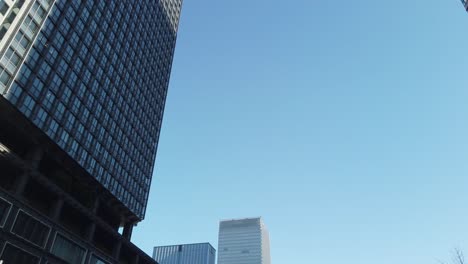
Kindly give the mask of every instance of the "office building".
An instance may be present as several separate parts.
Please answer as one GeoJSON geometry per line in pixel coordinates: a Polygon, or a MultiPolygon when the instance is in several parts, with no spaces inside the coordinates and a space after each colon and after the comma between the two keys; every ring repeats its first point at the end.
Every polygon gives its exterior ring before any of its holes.
{"type": "Polygon", "coordinates": [[[244,219],[225,220],[220,222],[219,229],[218,254],[218,264],[271,264],[270,255],[270,248],[269,233],[266,226],[263,222],[262,218],[246,218],[244,219]]]}
{"type": "Polygon", "coordinates": [[[468,11],[468,1],[466,0],[461,0],[461,1],[464,6],[466,11],[468,11]]]}
{"type": "Polygon", "coordinates": [[[186,244],[180,245],[162,246],[154,247],[153,258],[160,264],[215,264],[216,250],[208,243],[199,243],[195,244],[186,244]]]}
{"type": "Polygon", "coordinates": [[[174,52],[182,0],[127,0],[115,1],[93,0],[0,0],[0,260],[9,263],[153,263],[153,259],[130,242],[133,225],[144,219],[174,52]]]}

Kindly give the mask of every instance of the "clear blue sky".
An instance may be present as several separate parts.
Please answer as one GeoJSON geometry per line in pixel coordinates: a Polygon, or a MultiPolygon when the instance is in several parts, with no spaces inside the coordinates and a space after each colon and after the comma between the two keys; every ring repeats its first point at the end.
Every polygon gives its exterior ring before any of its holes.
{"type": "Polygon", "coordinates": [[[273,264],[308,264],[422,264],[437,263],[437,259],[448,259],[452,247],[468,248],[468,17],[459,0],[356,0],[352,1],[306,0],[285,1],[269,0],[224,1],[216,0],[185,0],[148,209],[145,220],[134,229],[133,241],[151,255],[153,246],[179,243],[210,242],[217,248],[218,220],[229,218],[263,216],[270,230],[273,264]]]}

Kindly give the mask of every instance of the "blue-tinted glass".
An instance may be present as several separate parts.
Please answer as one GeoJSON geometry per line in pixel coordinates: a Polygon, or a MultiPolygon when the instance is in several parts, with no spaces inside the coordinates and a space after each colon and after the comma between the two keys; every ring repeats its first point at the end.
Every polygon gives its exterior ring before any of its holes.
{"type": "MultiPolygon", "coordinates": [[[[2,75],[7,85],[5,96],[64,149],[105,186],[112,182],[110,189],[140,220],[144,217],[159,133],[176,39],[181,0],[101,1],[97,0],[75,1],[57,0],[53,5],[48,19],[42,25],[26,12],[22,28],[28,34],[37,34],[36,43],[25,43],[26,38],[17,35],[16,42],[24,49],[30,49],[28,58],[22,58],[16,49],[9,51],[10,63],[20,67],[15,81],[9,81],[13,73],[6,73],[2,75]],[[94,148],[98,143],[101,147],[99,152],[94,148]]],[[[32,6],[39,17],[45,17],[48,8],[34,2],[32,6]]]]}

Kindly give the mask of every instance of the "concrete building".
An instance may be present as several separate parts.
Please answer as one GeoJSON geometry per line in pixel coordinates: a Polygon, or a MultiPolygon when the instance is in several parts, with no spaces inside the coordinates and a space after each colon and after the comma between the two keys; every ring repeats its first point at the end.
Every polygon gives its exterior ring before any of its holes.
{"type": "Polygon", "coordinates": [[[266,226],[263,222],[262,218],[246,218],[242,219],[224,220],[220,222],[219,229],[218,256],[218,264],[271,264],[270,253],[270,248],[269,233],[266,226]]]}
{"type": "Polygon", "coordinates": [[[162,246],[154,247],[153,258],[160,264],[215,264],[216,250],[208,243],[199,243],[195,244],[187,244],[166,246],[162,246]]]}
{"type": "Polygon", "coordinates": [[[105,1],[101,0],[0,0],[0,259],[7,263],[77,263],[156,263],[153,259],[130,242],[133,225],[144,219],[170,75],[182,0],[105,1]]]}

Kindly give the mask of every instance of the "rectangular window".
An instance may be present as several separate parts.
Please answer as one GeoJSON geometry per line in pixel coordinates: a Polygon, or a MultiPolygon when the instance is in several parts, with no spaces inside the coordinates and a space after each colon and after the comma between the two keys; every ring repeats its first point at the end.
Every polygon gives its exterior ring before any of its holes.
{"type": "Polygon", "coordinates": [[[57,107],[56,111],[54,113],[56,118],[60,121],[62,118],[64,114],[65,110],[65,106],[60,102],[57,107]]]}
{"type": "Polygon", "coordinates": [[[24,251],[17,247],[10,244],[7,244],[4,249],[0,258],[5,264],[10,263],[34,264],[38,264],[39,262],[39,258],[25,251],[24,251]]]}
{"type": "Polygon", "coordinates": [[[12,205],[8,202],[0,198],[0,227],[3,227],[9,214],[10,210],[12,205]]]}
{"type": "Polygon", "coordinates": [[[11,79],[11,75],[7,72],[5,70],[0,73],[0,85],[4,85],[2,86],[6,87],[11,79]]]}
{"type": "Polygon", "coordinates": [[[30,93],[36,100],[39,99],[41,94],[44,89],[44,83],[38,79],[34,79],[30,92],[30,93]]]}
{"type": "MultiPolygon", "coordinates": [[[[16,66],[18,66],[21,60],[20,56],[16,53],[14,49],[10,47],[6,52],[4,57],[3,60],[4,64],[6,65],[11,64],[10,68],[11,67],[14,67],[16,70],[16,66]]],[[[12,72],[14,72],[13,70],[12,72]]]]}
{"type": "Polygon", "coordinates": [[[51,68],[48,63],[43,63],[40,68],[38,74],[39,77],[44,81],[46,81],[49,73],[51,72],[51,68]]]}
{"type": "Polygon", "coordinates": [[[22,34],[17,34],[17,40],[20,45],[25,49],[27,49],[29,47],[30,41],[22,34]]]}
{"type": "Polygon", "coordinates": [[[14,225],[12,229],[12,233],[16,234],[16,235],[25,239],[41,247],[44,247],[49,235],[50,228],[38,220],[27,214],[23,211],[19,211],[14,225]]]}
{"type": "Polygon", "coordinates": [[[4,16],[5,15],[9,8],[9,6],[4,0],[0,0],[0,14],[4,16]]]}
{"type": "Polygon", "coordinates": [[[37,113],[36,118],[35,117],[34,122],[38,127],[43,128],[44,125],[47,118],[47,113],[41,108],[40,108],[37,113]]]}
{"type": "Polygon", "coordinates": [[[64,260],[68,263],[73,264],[82,264],[83,260],[86,253],[85,249],[81,247],[75,243],[61,235],[57,233],[51,252],[56,256],[64,260]]]}
{"type": "Polygon", "coordinates": [[[33,20],[31,16],[27,16],[24,21],[23,24],[27,28],[25,28],[26,30],[25,31],[29,30],[33,35],[37,32],[39,27],[37,23],[33,20]]]}
{"type": "Polygon", "coordinates": [[[6,96],[7,99],[14,104],[16,104],[21,96],[23,92],[23,91],[19,85],[15,83],[14,83],[9,91],[6,96]]]}
{"type": "Polygon", "coordinates": [[[34,2],[33,6],[30,11],[30,14],[34,16],[34,19],[39,23],[41,23],[46,14],[46,10],[36,1],[37,2],[34,2]]]}
{"type": "Polygon", "coordinates": [[[90,262],[90,264],[108,264],[108,263],[99,258],[94,255],[92,255],[90,262]]]}
{"type": "Polygon", "coordinates": [[[21,69],[19,74],[19,78],[17,80],[24,86],[26,85],[28,81],[31,74],[31,71],[27,65],[24,65],[21,69]]]}
{"type": "Polygon", "coordinates": [[[35,104],[34,100],[28,95],[27,94],[23,102],[23,103],[20,108],[21,111],[28,117],[29,117],[31,113],[33,108],[34,108],[35,104]]]}
{"type": "Polygon", "coordinates": [[[26,50],[29,46],[30,45],[30,41],[26,38],[24,33],[20,30],[16,35],[15,37],[15,41],[14,45],[17,52],[22,56],[24,56],[26,50]]]}
{"type": "Polygon", "coordinates": [[[47,129],[47,134],[52,138],[54,138],[58,130],[59,125],[58,124],[55,120],[52,120],[50,124],[48,131],[47,129]]]}
{"type": "Polygon", "coordinates": [[[56,99],[56,97],[50,92],[48,92],[45,97],[43,103],[44,108],[48,110],[49,111],[51,110],[54,103],[56,99]]]}

